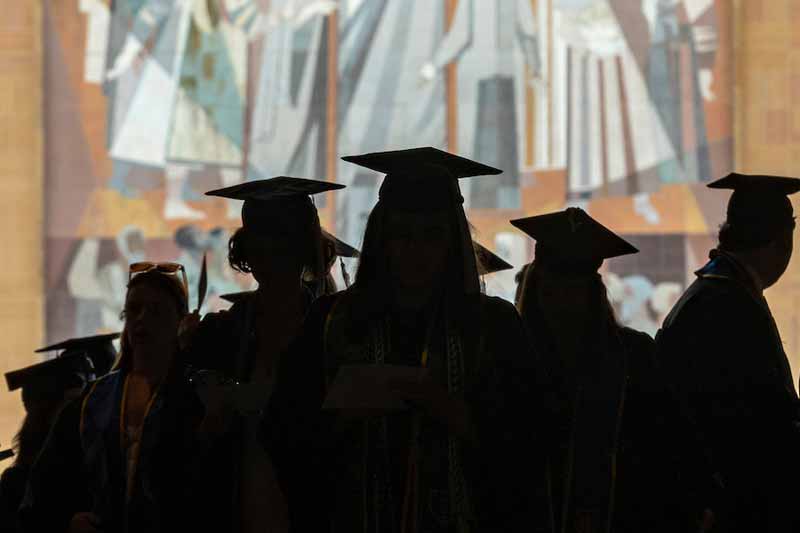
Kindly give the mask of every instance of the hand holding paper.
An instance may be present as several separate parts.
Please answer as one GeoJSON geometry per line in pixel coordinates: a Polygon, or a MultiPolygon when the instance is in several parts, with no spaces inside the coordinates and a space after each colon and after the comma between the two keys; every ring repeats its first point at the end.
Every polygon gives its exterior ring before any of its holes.
{"type": "Polygon", "coordinates": [[[327,396],[323,405],[323,409],[336,409],[378,411],[383,410],[403,410],[409,407],[400,394],[391,387],[392,382],[401,381],[405,382],[419,379],[420,375],[426,371],[422,368],[396,365],[352,365],[341,367],[332,383],[327,396]]]}
{"type": "Polygon", "coordinates": [[[424,373],[415,380],[394,380],[390,385],[393,391],[400,397],[426,413],[434,419],[446,426],[452,431],[462,436],[471,436],[471,423],[468,408],[463,399],[449,394],[445,387],[433,380],[428,373],[424,373]]]}

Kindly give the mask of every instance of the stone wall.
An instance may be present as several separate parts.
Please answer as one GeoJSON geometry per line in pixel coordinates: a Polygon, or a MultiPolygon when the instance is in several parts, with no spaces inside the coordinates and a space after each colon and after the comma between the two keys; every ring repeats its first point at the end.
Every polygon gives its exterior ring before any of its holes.
{"type": "MultiPolygon", "coordinates": [[[[796,0],[772,0],[768,2],[739,0],[736,13],[735,69],[736,73],[735,98],[735,166],[740,172],[797,176],[800,172],[800,56],[800,34],[796,29],[796,22],[800,16],[800,3],[796,0]]],[[[795,256],[786,275],[776,287],[768,291],[767,296],[778,324],[796,379],[800,370],[800,275],[799,232],[795,232],[795,256]]],[[[795,211],[800,207],[795,195],[795,211]]]]}
{"type": "MultiPolygon", "coordinates": [[[[41,343],[43,328],[43,249],[42,245],[43,199],[43,140],[42,117],[43,111],[42,84],[41,7],[35,0],[10,3],[0,19],[0,122],[0,225],[4,229],[0,253],[0,340],[0,373],[38,361],[32,352],[41,343]]],[[[19,392],[8,394],[3,379],[0,385],[0,448],[8,447],[23,413],[19,392]]]]}

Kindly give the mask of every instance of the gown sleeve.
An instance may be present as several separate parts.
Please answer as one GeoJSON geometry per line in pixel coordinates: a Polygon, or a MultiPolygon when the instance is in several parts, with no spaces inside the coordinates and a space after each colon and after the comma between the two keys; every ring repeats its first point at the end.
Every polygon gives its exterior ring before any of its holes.
{"type": "Polygon", "coordinates": [[[711,507],[711,501],[717,496],[712,467],[695,427],[685,415],[675,395],[671,392],[657,361],[654,341],[646,334],[625,328],[621,334],[628,358],[628,389],[622,423],[622,432],[618,455],[618,471],[616,493],[615,523],[633,530],[662,531],[686,531],[695,529],[704,509],[711,507]]]}
{"type": "Polygon", "coordinates": [[[707,287],[684,306],[659,337],[658,362],[666,369],[671,383],[709,452],[711,462],[725,487],[723,506],[731,505],[731,513],[742,515],[739,505],[756,516],[751,510],[758,509],[776,523],[795,520],[788,500],[800,469],[796,451],[800,445],[797,398],[792,385],[785,356],[767,311],[762,309],[744,293],[739,294],[721,287],[707,287]]]}
{"type": "Polygon", "coordinates": [[[477,493],[472,498],[483,507],[477,510],[477,521],[491,530],[504,531],[552,531],[552,514],[546,479],[546,453],[540,430],[544,427],[545,419],[542,407],[543,399],[537,359],[519,316],[512,305],[492,297],[484,306],[486,333],[484,353],[485,367],[477,387],[468,394],[466,399],[472,415],[477,441],[470,453],[472,460],[471,485],[477,493]]]}
{"type": "Polygon", "coordinates": [[[12,466],[5,470],[0,478],[0,533],[15,533],[19,531],[18,516],[18,508],[23,498],[27,480],[27,471],[26,467],[12,466]]]}
{"type": "Polygon", "coordinates": [[[280,484],[288,503],[291,531],[326,531],[329,513],[325,491],[329,485],[328,478],[331,471],[332,422],[321,410],[326,388],[324,357],[324,333],[328,315],[336,297],[326,296],[316,300],[309,312],[301,332],[281,360],[273,393],[262,424],[262,432],[266,447],[270,451],[280,484]]]}
{"type": "Polygon", "coordinates": [[[19,518],[23,531],[32,533],[46,531],[57,533],[66,532],[73,514],[90,510],[89,493],[80,438],[80,415],[83,398],[70,402],[60,413],[30,473],[27,490],[20,509],[19,518]]]}

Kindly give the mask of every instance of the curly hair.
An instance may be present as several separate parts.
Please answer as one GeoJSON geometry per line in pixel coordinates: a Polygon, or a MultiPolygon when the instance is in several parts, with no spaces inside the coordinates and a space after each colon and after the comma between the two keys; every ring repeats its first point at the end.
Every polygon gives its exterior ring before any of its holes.
{"type": "Polygon", "coordinates": [[[250,274],[252,271],[247,261],[247,255],[245,251],[245,245],[246,231],[244,227],[241,227],[236,230],[229,240],[228,245],[228,260],[232,269],[238,272],[246,274],[250,274]]]}
{"type": "Polygon", "coordinates": [[[322,244],[322,233],[316,207],[309,201],[293,204],[286,204],[274,209],[266,210],[258,216],[257,224],[245,225],[234,232],[228,243],[228,260],[231,268],[238,272],[249,274],[253,272],[247,256],[246,239],[252,236],[269,238],[269,231],[274,227],[287,229],[293,235],[293,241],[298,244],[298,252],[302,257],[305,278],[316,281],[324,278],[326,270],[322,244]]]}

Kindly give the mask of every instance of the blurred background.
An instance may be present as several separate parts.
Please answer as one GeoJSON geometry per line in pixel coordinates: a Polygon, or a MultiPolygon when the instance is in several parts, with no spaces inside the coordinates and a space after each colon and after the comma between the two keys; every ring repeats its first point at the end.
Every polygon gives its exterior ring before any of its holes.
{"type": "MultiPolygon", "coordinates": [[[[194,292],[203,254],[209,258],[209,296],[205,311],[226,307],[219,295],[252,288],[252,281],[227,267],[227,238],[239,224],[239,203],[203,196],[204,190],[285,174],[347,183],[346,192],[316,198],[324,228],[359,248],[367,215],[376,199],[381,177],[340,161],[340,155],[431,145],[503,168],[503,176],[461,181],[476,240],[519,268],[533,257],[533,243],[510,226],[507,220],[578,205],[641,248],[639,255],[608,262],[603,273],[621,322],[652,334],[714,245],[728,194],[705,189],[705,183],[732,171],[800,175],[800,118],[793,105],[800,97],[800,34],[792,30],[800,14],[800,0],[741,1],[729,0],[39,0],[9,4],[0,23],[0,200],[3,269],[0,278],[0,372],[40,361],[33,349],[69,337],[119,330],[128,262],[165,259],[184,263],[194,292]]],[[[794,261],[785,279],[767,294],[796,374],[800,365],[800,263],[794,261]]],[[[0,394],[0,446],[7,446],[22,416],[19,394],[0,394]]],[[[511,299],[514,291],[514,270],[487,277],[487,292],[511,299]]]]}

